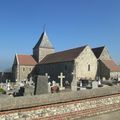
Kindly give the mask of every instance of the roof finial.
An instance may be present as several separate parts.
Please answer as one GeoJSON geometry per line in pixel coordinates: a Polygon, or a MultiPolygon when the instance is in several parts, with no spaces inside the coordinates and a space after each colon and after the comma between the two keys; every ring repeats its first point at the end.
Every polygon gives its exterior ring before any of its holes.
{"type": "Polygon", "coordinates": [[[46,30],[46,24],[44,24],[43,27],[43,31],[45,34],[46,30]]]}

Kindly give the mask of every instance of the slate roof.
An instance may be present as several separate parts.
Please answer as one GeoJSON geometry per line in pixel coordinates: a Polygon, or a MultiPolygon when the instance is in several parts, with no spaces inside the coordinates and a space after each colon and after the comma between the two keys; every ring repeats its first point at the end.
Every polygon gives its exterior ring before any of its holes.
{"type": "Polygon", "coordinates": [[[43,57],[43,61],[42,59],[39,64],[43,64],[54,63],[60,62],[71,61],[75,59],[77,57],[78,57],[79,54],[83,51],[86,46],[82,46],[82,47],[72,49],[63,51],[62,52],[58,52],[51,54],[47,55],[44,59],[43,57]]]}
{"type": "Polygon", "coordinates": [[[95,55],[97,59],[99,58],[102,52],[105,47],[106,46],[102,46],[102,47],[93,48],[92,50],[95,55]]]}
{"type": "Polygon", "coordinates": [[[102,61],[106,66],[107,67],[111,70],[109,71],[116,72],[120,72],[120,66],[119,66],[112,60],[102,60],[102,61]]]}
{"type": "Polygon", "coordinates": [[[37,63],[35,60],[32,55],[17,55],[17,59],[19,63],[19,65],[36,65],[37,63]]]}
{"type": "Polygon", "coordinates": [[[50,41],[49,40],[47,35],[46,32],[43,32],[40,37],[37,43],[33,49],[41,47],[44,48],[53,48],[53,47],[50,41]]]}

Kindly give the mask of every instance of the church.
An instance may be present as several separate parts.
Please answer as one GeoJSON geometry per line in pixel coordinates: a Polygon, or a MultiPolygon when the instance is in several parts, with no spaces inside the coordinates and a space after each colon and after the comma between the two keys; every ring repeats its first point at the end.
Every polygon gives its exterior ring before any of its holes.
{"type": "Polygon", "coordinates": [[[68,87],[70,87],[74,82],[75,81],[81,81],[83,85],[87,82],[90,81],[95,80],[98,76],[101,80],[103,77],[107,79],[112,78],[118,78],[120,75],[120,67],[114,62],[107,49],[105,46],[95,48],[91,48],[89,45],[81,46],[80,47],[67,50],[58,52],[55,52],[55,50],[46,33],[47,32],[43,32],[40,37],[36,45],[34,46],[32,55],[16,54],[14,60],[12,68],[13,77],[14,81],[18,82],[23,81],[28,81],[30,78],[34,78],[38,75],[44,75],[49,76],[49,82],[56,81],[56,83],[60,83],[59,75],[60,77],[60,75],[64,76],[63,85],[63,86],[68,87]]]}

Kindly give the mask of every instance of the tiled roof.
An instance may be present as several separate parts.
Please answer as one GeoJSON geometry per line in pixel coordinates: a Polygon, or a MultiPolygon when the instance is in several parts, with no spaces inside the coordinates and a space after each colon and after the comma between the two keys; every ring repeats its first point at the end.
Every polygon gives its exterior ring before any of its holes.
{"type": "Polygon", "coordinates": [[[104,48],[104,46],[100,47],[94,48],[92,50],[96,57],[97,58],[99,58],[104,48]]]}
{"type": "Polygon", "coordinates": [[[102,60],[102,61],[110,70],[111,71],[116,72],[120,72],[120,66],[116,64],[113,60],[102,60]]]}
{"type": "Polygon", "coordinates": [[[53,63],[60,62],[71,61],[75,59],[77,57],[78,57],[79,54],[83,51],[86,46],[82,46],[82,47],[72,49],[64,51],[51,54],[47,55],[39,64],[44,64],[53,63]]]}
{"type": "Polygon", "coordinates": [[[33,57],[32,55],[17,55],[17,58],[20,65],[36,65],[37,63],[33,57]]]}

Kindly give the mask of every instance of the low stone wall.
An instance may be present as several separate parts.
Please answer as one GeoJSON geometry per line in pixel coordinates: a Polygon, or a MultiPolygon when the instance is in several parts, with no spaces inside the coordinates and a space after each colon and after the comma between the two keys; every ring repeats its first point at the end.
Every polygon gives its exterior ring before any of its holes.
{"type": "Polygon", "coordinates": [[[12,98],[4,99],[0,99],[0,120],[3,119],[9,119],[7,118],[14,120],[20,119],[20,118],[24,120],[25,119],[31,120],[32,119],[50,119],[48,120],[56,119],[56,120],[60,119],[81,118],[87,116],[89,116],[104,113],[111,111],[118,110],[120,109],[120,87],[118,86],[113,86],[115,87],[102,88],[91,90],[80,91],[74,92],[67,92],[55,94],[42,95],[36,96],[30,97],[32,96],[26,97],[12,98]]]}

